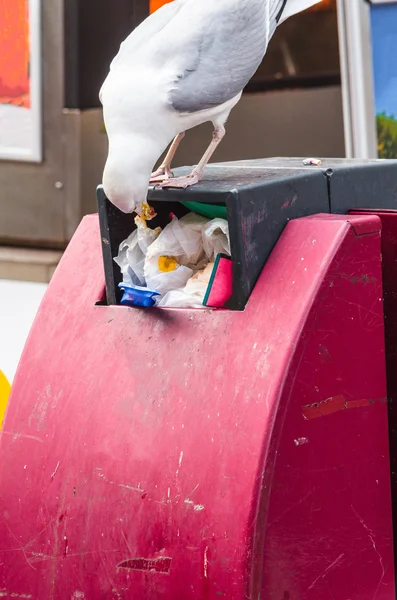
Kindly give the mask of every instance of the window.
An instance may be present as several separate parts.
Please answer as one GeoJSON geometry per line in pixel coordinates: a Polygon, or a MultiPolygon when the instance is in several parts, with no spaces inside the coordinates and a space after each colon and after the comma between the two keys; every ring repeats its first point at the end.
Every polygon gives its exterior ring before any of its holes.
{"type": "Polygon", "coordinates": [[[260,91],[268,89],[330,85],[340,83],[338,28],[336,8],[336,0],[324,0],[320,4],[302,13],[296,15],[280,25],[270,43],[265,57],[257,72],[247,87],[247,91],[260,91]]]}

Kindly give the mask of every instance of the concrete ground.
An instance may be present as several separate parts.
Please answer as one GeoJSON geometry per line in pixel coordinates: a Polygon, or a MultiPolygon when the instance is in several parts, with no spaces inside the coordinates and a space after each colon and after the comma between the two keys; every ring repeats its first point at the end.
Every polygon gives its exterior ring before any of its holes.
{"type": "Polygon", "coordinates": [[[5,375],[11,384],[12,383],[22,351],[41,301],[47,288],[46,283],[38,283],[19,281],[13,281],[0,279],[0,369],[5,375]]]}

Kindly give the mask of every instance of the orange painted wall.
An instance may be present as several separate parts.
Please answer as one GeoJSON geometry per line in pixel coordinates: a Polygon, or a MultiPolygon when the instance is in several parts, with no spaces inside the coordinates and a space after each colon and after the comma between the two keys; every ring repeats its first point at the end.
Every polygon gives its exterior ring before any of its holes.
{"type": "Polygon", "coordinates": [[[0,103],[11,103],[21,106],[30,107],[29,59],[29,27],[28,0],[0,0],[0,103]]]}
{"type": "Polygon", "coordinates": [[[159,8],[165,4],[173,0],[150,0],[150,13],[152,13],[159,8]]]}
{"type": "MultiPolygon", "coordinates": [[[[320,4],[313,7],[309,10],[315,11],[320,10],[336,10],[336,0],[323,0],[320,4]]],[[[172,0],[150,0],[150,13],[151,13],[172,0]]]]}

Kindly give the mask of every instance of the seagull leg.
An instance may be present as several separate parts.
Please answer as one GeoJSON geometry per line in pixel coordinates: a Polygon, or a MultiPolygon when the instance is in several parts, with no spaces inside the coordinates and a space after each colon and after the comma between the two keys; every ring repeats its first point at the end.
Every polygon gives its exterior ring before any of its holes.
{"type": "Polygon", "coordinates": [[[212,140],[206,151],[198,164],[189,175],[171,179],[167,179],[160,183],[157,187],[162,188],[180,188],[185,189],[195,184],[200,181],[203,175],[205,167],[211,158],[217,147],[225,135],[225,128],[221,126],[215,129],[212,140]]]}
{"type": "Polygon", "coordinates": [[[178,147],[185,135],[184,131],[183,133],[178,134],[173,141],[162,163],[156,171],[151,174],[150,183],[157,183],[161,182],[165,180],[169,180],[173,175],[170,168],[171,167],[171,163],[174,157],[178,147]]]}

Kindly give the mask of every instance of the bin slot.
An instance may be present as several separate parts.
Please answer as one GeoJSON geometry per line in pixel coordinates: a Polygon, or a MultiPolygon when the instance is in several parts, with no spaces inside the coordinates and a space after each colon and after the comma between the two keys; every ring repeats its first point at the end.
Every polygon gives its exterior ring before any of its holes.
{"type": "MultiPolygon", "coordinates": [[[[225,308],[233,310],[244,310],[257,279],[285,226],[290,219],[318,213],[329,213],[330,208],[327,170],[335,165],[330,161],[324,163],[324,167],[304,167],[302,159],[264,159],[207,165],[204,179],[187,190],[149,188],[148,201],[158,212],[157,218],[150,223],[150,227],[163,226],[168,222],[171,211],[178,217],[191,210],[209,218],[227,216],[229,231],[233,278],[233,293],[225,308]]],[[[98,196],[108,304],[117,304],[120,299],[118,284],[122,277],[113,259],[118,253],[119,245],[135,228],[133,215],[124,215],[108,202],[102,188],[98,188],[98,196]]],[[[183,174],[188,168],[175,170],[175,175],[183,174]]]]}

